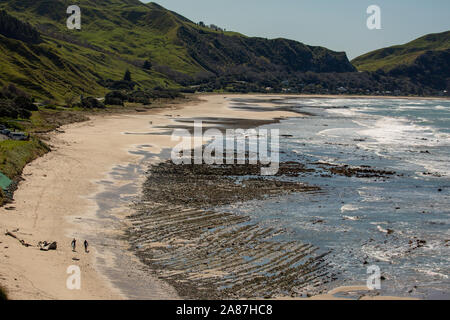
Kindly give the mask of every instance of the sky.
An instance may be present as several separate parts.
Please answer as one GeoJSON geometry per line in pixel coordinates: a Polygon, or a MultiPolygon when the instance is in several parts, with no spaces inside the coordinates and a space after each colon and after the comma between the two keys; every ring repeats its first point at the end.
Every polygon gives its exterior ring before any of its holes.
{"type": "Polygon", "coordinates": [[[157,0],[155,2],[196,22],[202,21],[208,24],[215,24],[229,31],[237,31],[248,36],[257,36],[267,38],[286,38],[296,40],[309,45],[317,45],[326,47],[335,51],[345,51],[350,59],[373,50],[393,45],[406,43],[426,34],[446,31],[450,30],[450,0],[292,0],[165,0],[157,0]],[[378,5],[381,10],[381,30],[369,30],[366,22],[369,16],[366,9],[371,5],[378,5]]]}

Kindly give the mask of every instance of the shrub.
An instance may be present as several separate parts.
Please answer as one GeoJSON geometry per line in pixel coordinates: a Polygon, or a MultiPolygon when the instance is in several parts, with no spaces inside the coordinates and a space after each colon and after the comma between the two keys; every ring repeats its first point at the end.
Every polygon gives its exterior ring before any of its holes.
{"type": "Polygon", "coordinates": [[[2,87],[0,94],[0,117],[7,117],[15,119],[20,118],[28,119],[31,115],[31,111],[35,111],[39,109],[33,103],[33,99],[29,95],[12,84],[2,87]]]}
{"type": "Polygon", "coordinates": [[[182,96],[179,91],[174,90],[170,89],[160,88],[162,87],[156,87],[154,90],[150,91],[150,94],[152,98],[156,99],[160,98],[171,99],[182,97],[182,96]]]}
{"type": "Polygon", "coordinates": [[[127,69],[124,75],[123,81],[130,82],[132,82],[131,74],[132,73],[128,70],[127,69]]]}
{"type": "Polygon", "coordinates": [[[129,95],[128,101],[131,102],[139,103],[144,104],[150,104],[150,96],[143,91],[135,91],[130,94],[129,95]]]}
{"type": "Polygon", "coordinates": [[[100,108],[105,108],[105,105],[97,99],[93,97],[86,97],[81,100],[80,106],[83,108],[91,109],[100,108]]]}
{"type": "Polygon", "coordinates": [[[30,111],[37,111],[38,109],[38,107],[37,106],[33,104],[32,99],[23,96],[19,96],[14,99],[14,101],[15,103],[18,108],[23,109],[30,111]]]}
{"type": "Polygon", "coordinates": [[[105,100],[105,104],[107,105],[122,106],[124,105],[124,101],[118,98],[110,97],[106,99],[105,100]]]}
{"type": "Polygon", "coordinates": [[[16,119],[19,117],[19,113],[13,101],[11,100],[0,100],[0,117],[7,117],[11,118],[16,119]]]}
{"type": "Polygon", "coordinates": [[[124,80],[117,81],[109,79],[105,80],[101,80],[97,82],[102,86],[111,90],[133,90],[136,85],[136,83],[132,81],[122,81],[124,80]]]}
{"type": "Polygon", "coordinates": [[[126,94],[125,94],[120,91],[113,91],[106,94],[105,99],[105,104],[108,105],[116,105],[123,106],[125,100],[126,102],[128,98],[126,94]]]}
{"type": "Polygon", "coordinates": [[[143,69],[148,70],[150,70],[152,67],[152,63],[148,60],[146,60],[143,65],[143,69]]]}
{"type": "Polygon", "coordinates": [[[105,105],[122,105],[126,102],[139,103],[147,105],[151,103],[150,99],[154,97],[151,92],[143,91],[132,91],[127,93],[120,91],[112,91],[105,96],[105,105]]]}

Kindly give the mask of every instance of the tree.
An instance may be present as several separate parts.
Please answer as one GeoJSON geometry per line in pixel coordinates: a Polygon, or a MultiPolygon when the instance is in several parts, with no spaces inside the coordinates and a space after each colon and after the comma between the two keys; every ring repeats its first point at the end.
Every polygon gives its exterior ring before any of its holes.
{"type": "Polygon", "coordinates": [[[148,70],[150,70],[152,67],[152,65],[150,61],[148,60],[147,60],[144,62],[143,69],[148,70]]]}
{"type": "Polygon", "coordinates": [[[125,81],[132,82],[131,73],[131,72],[127,69],[125,73],[124,78],[123,80],[125,81]]]}

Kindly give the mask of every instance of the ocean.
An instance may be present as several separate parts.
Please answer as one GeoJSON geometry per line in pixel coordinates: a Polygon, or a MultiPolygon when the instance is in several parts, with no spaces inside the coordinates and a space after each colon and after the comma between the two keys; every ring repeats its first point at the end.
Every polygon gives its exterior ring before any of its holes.
{"type": "MultiPolygon", "coordinates": [[[[297,177],[289,177],[320,187],[322,192],[297,193],[230,205],[219,209],[250,216],[254,222],[267,226],[285,229],[286,233],[279,236],[283,240],[296,240],[315,245],[321,252],[329,252],[328,263],[339,275],[337,285],[365,284],[368,276],[367,268],[374,265],[380,268],[382,276],[382,293],[423,298],[450,298],[450,231],[450,100],[368,99],[285,98],[276,103],[311,115],[307,117],[292,118],[260,127],[266,129],[279,129],[282,136],[280,141],[281,161],[300,161],[315,169],[312,173],[306,172],[297,177]],[[320,172],[320,163],[394,171],[395,175],[387,177],[361,177],[337,175],[327,175],[320,172]]],[[[237,108],[242,107],[242,101],[237,100],[231,105],[237,108]]],[[[247,107],[257,102],[246,102],[247,107]]]]}

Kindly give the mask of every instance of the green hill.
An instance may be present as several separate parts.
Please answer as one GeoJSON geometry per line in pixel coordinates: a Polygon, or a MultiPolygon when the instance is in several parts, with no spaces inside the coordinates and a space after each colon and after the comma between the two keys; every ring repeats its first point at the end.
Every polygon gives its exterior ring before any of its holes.
{"type": "Polygon", "coordinates": [[[450,31],[440,33],[430,34],[405,44],[381,49],[368,53],[356,58],[351,62],[361,71],[381,71],[392,77],[409,78],[412,82],[442,90],[450,88],[450,31]]]}
{"type": "Polygon", "coordinates": [[[403,45],[398,45],[373,51],[365,54],[352,60],[352,64],[360,71],[373,71],[382,70],[387,72],[401,65],[411,65],[421,56],[430,51],[445,51],[450,49],[450,31],[427,35],[410,42],[403,45]]]}
{"type": "Polygon", "coordinates": [[[350,72],[355,70],[348,60],[345,53],[339,53],[320,47],[314,47],[284,39],[271,40],[259,38],[250,38],[234,32],[217,31],[197,24],[154,3],[145,4],[137,0],[76,0],[82,11],[82,30],[68,30],[66,26],[66,8],[74,2],[67,0],[5,0],[0,3],[0,8],[21,21],[30,24],[39,34],[40,41],[28,42],[18,37],[12,37],[0,31],[0,84],[13,83],[39,97],[61,100],[67,95],[84,93],[102,95],[108,90],[100,84],[109,79],[120,80],[126,68],[130,70],[134,80],[143,88],[158,86],[176,88],[199,79],[211,78],[232,74],[276,72],[281,75],[293,72],[350,72]],[[151,63],[151,68],[144,68],[146,60],[151,63]]]}

